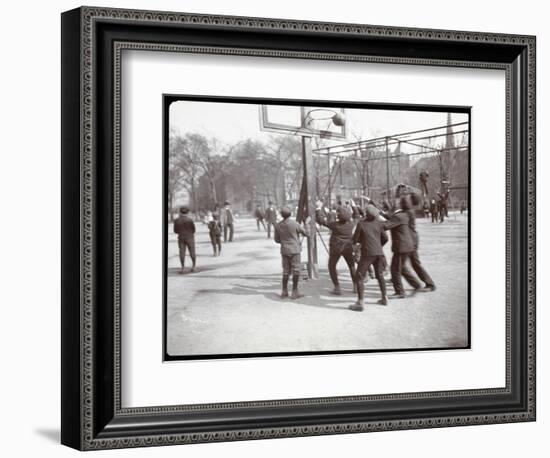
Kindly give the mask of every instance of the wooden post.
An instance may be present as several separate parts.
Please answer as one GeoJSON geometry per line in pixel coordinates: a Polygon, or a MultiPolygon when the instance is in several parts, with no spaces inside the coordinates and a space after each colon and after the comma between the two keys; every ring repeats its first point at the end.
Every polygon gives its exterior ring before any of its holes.
{"type": "Polygon", "coordinates": [[[327,150],[327,158],[328,182],[327,187],[328,185],[328,207],[331,208],[331,196],[332,192],[331,179],[331,159],[330,154],[327,150]]]}
{"type": "Polygon", "coordinates": [[[445,180],[444,176],[444,172],[442,156],[442,151],[438,149],[437,153],[439,161],[440,181],[440,188],[438,192],[443,192],[444,180],[445,180]]]}
{"type": "Polygon", "coordinates": [[[385,145],[386,167],[386,198],[389,204],[390,200],[390,167],[389,154],[388,137],[386,137],[385,140],[385,145]]]}
{"type": "Polygon", "coordinates": [[[310,236],[307,241],[308,255],[308,275],[310,279],[318,279],[317,243],[315,216],[315,204],[314,199],[315,179],[313,171],[313,159],[311,143],[311,137],[302,136],[302,156],[304,171],[303,179],[305,183],[305,195],[307,206],[307,214],[310,218],[309,229],[310,236]]]}

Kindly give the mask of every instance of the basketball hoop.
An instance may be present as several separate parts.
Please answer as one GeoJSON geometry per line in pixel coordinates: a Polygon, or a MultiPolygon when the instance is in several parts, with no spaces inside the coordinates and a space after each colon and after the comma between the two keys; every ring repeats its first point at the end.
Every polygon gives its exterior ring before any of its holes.
{"type": "Polygon", "coordinates": [[[309,111],[306,116],[303,127],[307,127],[308,123],[312,121],[320,121],[329,120],[335,125],[340,127],[344,125],[346,120],[344,112],[337,112],[333,110],[329,109],[321,108],[317,108],[309,111]]]}
{"type": "Polygon", "coordinates": [[[279,106],[275,105],[261,105],[259,114],[260,124],[260,130],[270,132],[287,134],[308,137],[316,137],[333,140],[346,140],[346,116],[343,108],[305,107],[290,105],[279,106]]]}

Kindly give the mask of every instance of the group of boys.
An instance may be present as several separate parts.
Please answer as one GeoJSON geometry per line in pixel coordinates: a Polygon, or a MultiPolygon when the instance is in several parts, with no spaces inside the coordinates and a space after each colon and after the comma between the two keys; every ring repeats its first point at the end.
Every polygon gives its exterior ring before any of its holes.
{"type": "Polygon", "coordinates": [[[268,206],[264,212],[262,209],[261,205],[258,204],[255,210],[254,215],[256,219],[257,225],[257,230],[260,231],[260,223],[264,229],[267,233],[267,238],[271,238],[271,234],[274,227],[277,221],[277,211],[272,201],[268,201],[268,206]]]}
{"type": "MultiPolygon", "coordinates": [[[[214,257],[221,255],[222,244],[221,239],[223,233],[224,242],[232,242],[234,235],[234,216],[230,206],[230,203],[226,201],[223,207],[207,214],[205,222],[207,226],[214,257]]],[[[189,216],[190,210],[188,206],[182,206],[179,211],[179,216],[174,222],[172,231],[178,235],[178,241],[179,255],[181,267],[179,272],[184,275],[186,252],[188,251],[192,262],[192,266],[189,272],[194,272],[196,267],[195,233],[196,229],[193,219],[189,216]]]]}
{"type": "MultiPolygon", "coordinates": [[[[352,202],[342,205],[339,201],[330,212],[323,208],[322,202],[318,201],[315,217],[318,224],[327,227],[330,231],[328,268],[330,277],[334,287],[331,294],[342,295],[336,267],[339,260],[342,256],[348,266],[357,300],[349,309],[361,312],[364,308],[364,286],[367,273],[372,269],[377,280],[381,295],[378,304],[388,305],[388,297],[384,273],[387,267],[383,246],[389,241],[386,231],[390,231],[392,244],[391,279],[394,290],[393,299],[406,298],[402,277],[413,287],[413,294],[419,291],[435,291],[435,284],[421,263],[418,251],[419,241],[413,207],[419,204],[419,198],[414,194],[401,196],[398,208],[391,212],[379,208],[370,198],[366,207],[362,210],[352,202]],[[360,256],[357,263],[354,247],[359,248],[360,256]]],[[[282,285],[281,298],[297,299],[302,297],[298,288],[301,270],[301,237],[310,237],[309,225],[310,217],[301,225],[291,218],[291,211],[287,206],[280,209],[281,221],[276,223],[276,211],[271,201],[266,213],[255,211],[259,231],[262,223],[270,238],[272,226],[274,230],[274,241],[279,244],[282,261],[282,285]],[[288,286],[292,277],[292,290],[290,294],[288,286]],[[266,228],[264,218],[268,223],[266,228]]],[[[196,260],[194,234],[196,229],[193,221],[189,216],[189,207],[181,207],[179,217],[174,223],[173,231],[177,233],[181,267],[180,273],[184,273],[185,254],[188,249],[192,262],[191,273],[195,270],[196,260]]],[[[221,253],[221,233],[224,226],[220,221],[218,214],[213,214],[208,226],[215,257],[221,253]]],[[[231,217],[230,237],[228,241],[232,241],[232,213],[228,210],[231,217]]],[[[224,221],[227,225],[229,219],[225,213],[224,221]]]]}
{"type": "MultiPolygon", "coordinates": [[[[337,205],[333,213],[322,208],[322,202],[317,201],[316,222],[330,230],[328,270],[334,288],[331,293],[337,295],[342,294],[336,269],[337,261],[343,256],[349,269],[357,300],[349,309],[361,312],[364,308],[364,286],[367,273],[372,267],[380,289],[381,297],[378,303],[382,305],[388,305],[388,297],[384,275],[387,265],[383,247],[388,240],[386,231],[390,231],[392,243],[391,279],[394,289],[393,298],[406,298],[402,277],[413,287],[413,295],[420,291],[435,291],[435,284],[420,262],[418,251],[419,238],[416,229],[415,215],[411,205],[418,205],[419,200],[416,194],[400,197],[399,208],[391,212],[380,210],[371,199],[363,210],[352,204],[362,216],[355,224],[354,212],[343,205],[337,205]],[[360,256],[357,268],[354,252],[354,246],[360,247],[360,256]],[[408,265],[409,263],[418,277],[414,275],[408,265]],[[329,217],[335,212],[335,217],[329,217]]],[[[292,273],[292,299],[301,297],[298,288],[301,261],[300,256],[301,251],[300,236],[309,237],[308,221],[302,226],[290,218],[291,211],[284,206],[280,212],[283,220],[275,226],[275,241],[281,245],[281,251],[283,270],[281,298],[288,297],[288,281],[292,273]]]]}

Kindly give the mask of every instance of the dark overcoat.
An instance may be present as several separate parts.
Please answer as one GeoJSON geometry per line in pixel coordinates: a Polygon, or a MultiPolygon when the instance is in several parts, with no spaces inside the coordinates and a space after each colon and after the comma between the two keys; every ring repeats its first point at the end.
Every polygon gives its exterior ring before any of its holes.
{"type": "Polygon", "coordinates": [[[410,218],[407,212],[401,211],[396,211],[391,217],[389,221],[385,223],[385,229],[391,231],[392,243],[392,253],[410,253],[415,251],[415,245],[413,233],[409,225],[410,218]]]}
{"type": "Polygon", "coordinates": [[[195,231],[195,225],[192,219],[186,215],[180,215],[174,223],[173,228],[174,233],[177,233],[180,240],[188,240],[194,237],[195,231]]]}
{"type": "Polygon", "coordinates": [[[353,237],[353,243],[355,244],[359,243],[361,246],[361,256],[383,256],[383,245],[389,240],[385,232],[385,224],[376,218],[368,219],[367,218],[358,222],[353,237]]]}

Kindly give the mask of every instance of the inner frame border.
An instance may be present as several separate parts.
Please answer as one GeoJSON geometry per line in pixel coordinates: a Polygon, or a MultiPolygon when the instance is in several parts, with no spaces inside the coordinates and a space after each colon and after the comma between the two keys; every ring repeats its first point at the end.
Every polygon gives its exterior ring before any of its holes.
{"type": "MultiPolygon", "coordinates": [[[[437,59],[382,57],[376,56],[348,55],[241,48],[233,48],[206,46],[194,46],[124,41],[114,41],[114,63],[113,151],[115,228],[113,233],[115,241],[114,322],[114,398],[117,413],[124,415],[154,413],[181,413],[202,410],[254,407],[293,406],[307,405],[311,403],[320,404],[348,401],[360,401],[398,399],[410,399],[481,395],[486,394],[510,394],[512,374],[511,369],[511,300],[509,275],[506,280],[506,385],[502,388],[495,388],[407,393],[396,393],[376,395],[271,400],[143,407],[121,407],[121,307],[120,294],[121,260],[120,247],[121,225],[120,215],[121,193],[121,130],[122,53],[127,50],[134,51],[153,51],[198,54],[215,54],[244,56],[312,59],[374,63],[444,66],[467,68],[495,69],[505,71],[506,89],[506,107],[512,106],[511,64],[476,62],[459,62],[437,59]]],[[[511,182],[510,172],[512,147],[511,138],[511,116],[507,109],[506,118],[506,263],[507,275],[511,266],[511,182]]]]}
{"type": "Polygon", "coordinates": [[[163,289],[162,293],[163,307],[163,331],[162,336],[163,362],[199,360],[257,358],[354,354],[406,352],[446,351],[471,349],[471,213],[472,202],[471,183],[471,107],[455,105],[441,105],[344,101],[233,96],[177,94],[162,94],[162,128],[163,194],[162,198],[163,232],[162,248],[163,254],[163,289]],[[353,109],[419,112],[441,112],[462,113],[468,115],[468,185],[469,207],[467,227],[467,297],[467,344],[463,346],[373,349],[326,350],[312,351],[303,350],[279,352],[259,352],[181,355],[171,355],[167,353],[168,325],[167,315],[168,311],[167,291],[168,287],[168,233],[169,225],[167,208],[168,204],[167,193],[168,186],[169,124],[169,115],[171,102],[185,101],[233,104],[293,106],[308,106],[353,109]]]}

